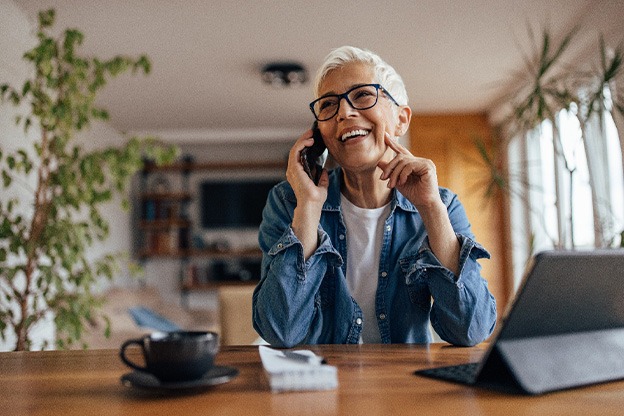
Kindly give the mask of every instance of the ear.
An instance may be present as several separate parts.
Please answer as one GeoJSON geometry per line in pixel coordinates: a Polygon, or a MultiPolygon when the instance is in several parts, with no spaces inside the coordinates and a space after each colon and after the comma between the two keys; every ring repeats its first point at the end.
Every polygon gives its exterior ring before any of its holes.
{"type": "Polygon", "coordinates": [[[398,137],[403,135],[407,132],[411,120],[412,112],[410,106],[400,106],[397,111],[397,123],[395,129],[394,135],[398,137]]]}

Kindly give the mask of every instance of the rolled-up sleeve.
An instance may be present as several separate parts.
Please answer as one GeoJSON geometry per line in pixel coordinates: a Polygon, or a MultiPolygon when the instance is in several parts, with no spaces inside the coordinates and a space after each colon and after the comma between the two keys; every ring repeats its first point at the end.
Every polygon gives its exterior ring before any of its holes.
{"type": "Polygon", "coordinates": [[[275,346],[291,347],[303,342],[319,323],[320,315],[318,310],[320,302],[318,292],[324,275],[329,264],[335,263],[340,257],[331,246],[330,238],[319,226],[319,246],[313,255],[306,261],[304,258],[302,245],[295,235],[290,225],[294,207],[290,207],[279,189],[274,189],[270,194],[264,212],[259,234],[259,241],[263,254],[261,270],[261,280],[254,291],[252,304],[254,328],[263,339],[275,346]]]}
{"type": "Polygon", "coordinates": [[[466,346],[475,345],[485,340],[493,332],[496,321],[496,302],[488,289],[487,282],[480,274],[481,267],[477,261],[480,258],[489,258],[489,253],[469,236],[457,235],[461,245],[460,258],[460,273],[457,277],[448,269],[442,266],[431,250],[426,242],[412,262],[405,265],[407,284],[425,283],[433,299],[431,314],[431,324],[438,335],[444,340],[455,345],[466,346]]]}
{"type": "Polygon", "coordinates": [[[489,291],[487,282],[481,275],[481,268],[478,259],[491,257],[486,249],[475,241],[464,209],[455,194],[443,189],[441,196],[447,207],[451,223],[460,244],[459,275],[456,275],[440,263],[429,246],[428,238],[425,238],[417,254],[401,260],[401,266],[408,287],[426,288],[433,300],[431,307],[430,321],[437,334],[444,340],[455,345],[470,346],[478,344],[491,335],[496,324],[496,300],[489,291]]]}

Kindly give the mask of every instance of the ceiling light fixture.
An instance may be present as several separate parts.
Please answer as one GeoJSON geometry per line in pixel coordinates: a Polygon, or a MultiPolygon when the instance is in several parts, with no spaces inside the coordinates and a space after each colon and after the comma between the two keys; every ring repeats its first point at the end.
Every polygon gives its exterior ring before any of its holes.
{"type": "Polygon", "coordinates": [[[265,65],[262,69],[262,78],[264,82],[276,88],[291,87],[296,87],[303,84],[307,81],[307,71],[301,64],[294,62],[276,62],[265,65]]]}

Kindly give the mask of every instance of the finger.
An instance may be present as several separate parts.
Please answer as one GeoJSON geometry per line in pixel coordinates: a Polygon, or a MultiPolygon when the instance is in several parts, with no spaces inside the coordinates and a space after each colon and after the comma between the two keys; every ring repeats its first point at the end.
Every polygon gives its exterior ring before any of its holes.
{"type": "Polygon", "coordinates": [[[427,172],[427,166],[424,160],[414,158],[401,158],[392,171],[389,181],[392,186],[404,186],[412,176],[419,178],[427,172]]]}
{"type": "Polygon", "coordinates": [[[382,174],[380,178],[381,180],[385,180],[389,178],[393,171],[400,162],[400,161],[399,157],[394,157],[393,159],[388,162],[379,161],[378,166],[382,171],[382,174]]]}
{"type": "Polygon", "coordinates": [[[313,142],[313,137],[300,137],[295,143],[291,149],[289,156],[290,159],[299,160],[301,156],[301,152],[304,148],[312,146],[313,142]]]}
{"type": "MultiPolygon", "coordinates": [[[[312,145],[313,141],[312,137],[306,137],[307,134],[304,134],[298,139],[292,147],[289,153],[288,163],[287,168],[287,179],[292,174],[298,176],[302,174],[307,176],[303,167],[301,163],[301,152],[304,148],[312,145]]],[[[288,182],[290,182],[295,178],[291,176],[288,182]]]]}
{"type": "Polygon", "coordinates": [[[411,154],[409,151],[396,140],[387,132],[385,132],[385,143],[393,150],[398,153],[405,154],[411,154]]]}
{"type": "Polygon", "coordinates": [[[416,169],[413,162],[405,165],[398,176],[397,182],[399,187],[400,186],[405,185],[405,184],[409,178],[413,173],[416,173],[416,169]]]}
{"type": "Polygon", "coordinates": [[[411,174],[411,170],[407,161],[401,160],[397,165],[392,171],[390,175],[389,182],[389,187],[394,187],[398,186],[403,185],[405,180],[402,178],[407,178],[411,174]]]}
{"type": "Polygon", "coordinates": [[[329,184],[329,178],[327,169],[323,169],[320,176],[319,181],[317,186],[320,187],[328,188],[329,184]]]}
{"type": "Polygon", "coordinates": [[[401,169],[401,161],[397,156],[390,161],[386,163],[382,166],[378,165],[382,170],[382,174],[380,178],[382,180],[388,180],[387,186],[392,189],[396,184],[397,175],[398,175],[401,169]]]}

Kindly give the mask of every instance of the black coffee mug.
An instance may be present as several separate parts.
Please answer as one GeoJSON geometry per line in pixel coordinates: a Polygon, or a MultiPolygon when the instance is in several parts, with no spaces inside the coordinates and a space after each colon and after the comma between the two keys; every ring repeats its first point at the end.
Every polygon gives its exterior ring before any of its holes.
{"type": "Polygon", "coordinates": [[[124,342],[120,349],[120,358],[125,364],[134,369],[152,374],[162,382],[173,382],[190,381],[199,379],[207,373],[213,365],[215,357],[219,349],[218,334],[210,331],[176,331],[167,333],[158,332],[136,339],[130,339],[124,342]],[[126,355],[126,349],[134,343],[141,348],[146,366],[141,366],[130,360],[126,355]]]}

